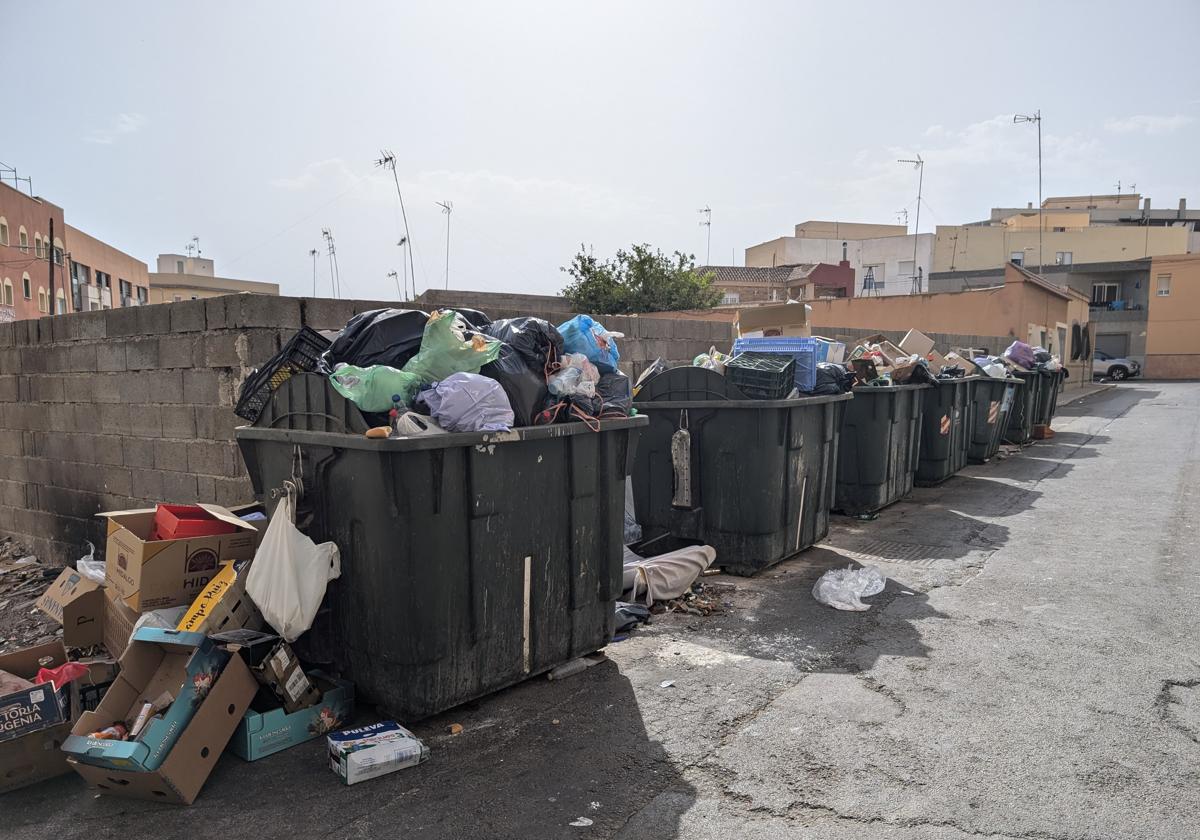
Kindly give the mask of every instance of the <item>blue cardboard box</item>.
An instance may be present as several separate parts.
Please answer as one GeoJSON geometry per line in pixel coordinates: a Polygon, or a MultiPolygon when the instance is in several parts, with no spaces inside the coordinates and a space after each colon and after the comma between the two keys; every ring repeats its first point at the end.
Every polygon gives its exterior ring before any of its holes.
{"type": "Polygon", "coordinates": [[[268,692],[260,691],[259,697],[243,717],[230,743],[231,750],[242,759],[253,761],[321,736],[346,725],[354,714],[354,687],[352,683],[337,679],[320,671],[311,671],[308,676],[322,693],[321,701],[314,706],[289,714],[279,706],[279,701],[268,692]]]}
{"type": "Polygon", "coordinates": [[[231,655],[202,634],[143,627],[134,634],[120,662],[120,673],[95,711],[83,714],[61,748],[80,763],[117,770],[154,771],[163,763],[216,682],[231,655]],[[91,737],[94,733],[120,721],[131,726],[145,702],[159,697],[166,692],[174,699],[162,713],[148,723],[137,740],[116,740],[91,737]]]}

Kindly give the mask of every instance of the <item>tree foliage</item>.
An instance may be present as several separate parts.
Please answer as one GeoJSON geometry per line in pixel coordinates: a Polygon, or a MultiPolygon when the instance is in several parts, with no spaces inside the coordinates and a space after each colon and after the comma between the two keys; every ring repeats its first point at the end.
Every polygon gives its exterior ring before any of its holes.
{"type": "Polygon", "coordinates": [[[670,257],[646,244],[634,245],[628,250],[618,250],[614,259],[601,261],[581,247],[569,266],[562,268],[572,279],[561,292],[577,311],[598,314],[623,314],[711,308],[721,301],[721,291],[712,286],[713,274],[697,272],[693,256],[676,251],[670,257]]]}

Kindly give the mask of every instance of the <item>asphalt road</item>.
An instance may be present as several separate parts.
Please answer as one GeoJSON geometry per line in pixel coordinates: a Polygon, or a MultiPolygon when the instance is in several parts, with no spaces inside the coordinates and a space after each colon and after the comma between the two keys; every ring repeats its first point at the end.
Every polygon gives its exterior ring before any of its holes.
{"type": "Polygon", "coordinates": [[[839,519],[826,543],[754,579],[715,578],[735,585],[728,614],[706,618],[673,614],[608,649],[610,660],[564,682],[533,681],[414,727],[433,748],[425,765],[347,789],[328,771],[318,742],[249,765],[225,755],[195,806],[187,809],[91,795],[72,775],[0,798],[5,840],[60,838],[420,838],[880,838],[897,840],[1147,838],[1166,840],[1200,837],[1200,662],[1196,618],[1200,601],[1200,552],[1195,551],[1199,477],[1200,384],[1130,383],[1062,409],[1056,437],[912,495],[871,523],[839,519]],[[867,613],[842,613],[814,603],[809,590],[822,571],[852,561],[877,562],[892,581],[867,613]],[[464,725],[460,736],[444,734],[452,721],[464,725]]]}

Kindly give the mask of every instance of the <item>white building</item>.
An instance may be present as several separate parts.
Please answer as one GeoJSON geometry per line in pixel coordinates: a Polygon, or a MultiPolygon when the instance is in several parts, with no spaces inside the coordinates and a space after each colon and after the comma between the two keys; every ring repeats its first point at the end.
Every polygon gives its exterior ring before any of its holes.
{"type": "Polygon", "coordinates": [[[816,221],[807,221],[795,226],[795,234],[764,242],[746,249],[745,265],[757,267],[820,262],[836,264],[844,258],[855,271],[855,297],[867,294],[892,295],[908,294],[918,290],[914,283],[914,275],[920,280],[919,291],[927,290],[933,255],[934,234],[908,234],[907,226],[816,221]]]}

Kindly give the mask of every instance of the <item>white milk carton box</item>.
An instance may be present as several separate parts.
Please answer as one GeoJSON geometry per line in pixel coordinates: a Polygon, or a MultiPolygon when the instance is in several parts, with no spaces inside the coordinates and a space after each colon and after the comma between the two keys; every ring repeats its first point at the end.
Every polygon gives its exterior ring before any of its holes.
{"type": "Polygon", "coordinates": [[[405,768],[417,765],[428,758],[429,750],[415,735],[394,721],[385,721],[368,726],[336,732],[327,736],[331,769],[348,785],[378,777],[405,768]]]}

